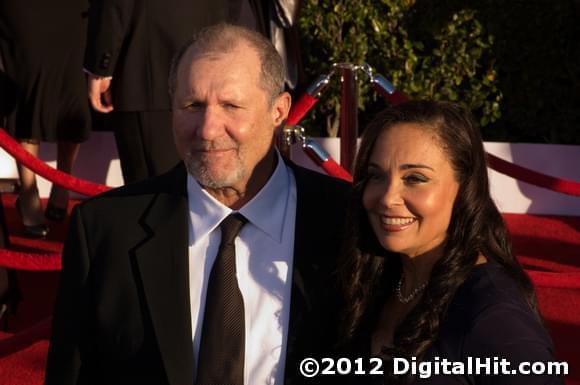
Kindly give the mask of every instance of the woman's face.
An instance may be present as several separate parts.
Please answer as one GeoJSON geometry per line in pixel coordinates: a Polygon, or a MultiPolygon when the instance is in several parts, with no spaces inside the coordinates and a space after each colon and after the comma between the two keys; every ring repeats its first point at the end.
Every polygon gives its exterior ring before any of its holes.
{"type": "Polygon", "coordinates": [[[433,131],[416,123],[400,123],[381,133],[374,146],[368,165],[368,180],[363,193],[362,201],[372,228],[379,242],[387,250],[413,257],[423,254],[441,245],[445,241],[454,202],[459,186],[449,161],[433,131]]]}

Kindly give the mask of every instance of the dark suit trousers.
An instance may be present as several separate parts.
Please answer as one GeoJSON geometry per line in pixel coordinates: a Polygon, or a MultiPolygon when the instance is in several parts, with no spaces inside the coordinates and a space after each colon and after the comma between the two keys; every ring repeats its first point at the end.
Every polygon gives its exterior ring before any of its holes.
{"type": "Polygon", "coordinates": [[[173,136],[171,110],[161,111],[137,111],[133,112],[117,111],[111,112],[109,118],[109,126],[114,132],[118,152],[125,184],[131,183],[164,173],[172,168],[179,160],[175,147],[173,136]]]}

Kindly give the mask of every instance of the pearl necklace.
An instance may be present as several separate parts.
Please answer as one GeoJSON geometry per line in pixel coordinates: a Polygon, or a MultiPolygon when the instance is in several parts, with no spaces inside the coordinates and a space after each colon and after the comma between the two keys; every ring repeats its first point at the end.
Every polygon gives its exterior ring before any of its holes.
{"type": "Polygon", "coordinates": [[[396,289],[396,292],[397,298],[401,303],[406,304],[410,302],[420,293],[425,289],[428,283],[428,281],[424,282],[424,283],[417,287],[407,296],[403,296],[402,293],[401,289],[404,276],[402,274],[401,277],[398,282],[396,289]]]}

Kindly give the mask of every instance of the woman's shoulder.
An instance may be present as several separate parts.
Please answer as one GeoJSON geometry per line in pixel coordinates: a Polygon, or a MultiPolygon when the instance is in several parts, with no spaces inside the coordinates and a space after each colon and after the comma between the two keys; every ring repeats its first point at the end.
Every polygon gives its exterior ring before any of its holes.
{"type": "Polygon", "coordinates": [[[514,278],[509,275],[502,266],[491,262],[475,266],[465,282],[459,288],[450,306],[449,310],[450,316],[454,313],[460,314],[464,318],[463,321],[473,321],[484,313],[506,307],[514,310],[519,310],[527,314],[533,315],[522,290],[518,285],[514,278]]]}
{"type": "Polygon", "coordinates": [[[449,308],[447,316],[443,323],[440,336],[464,355],[482,356],[497,355],[527,355],[531,354],[548,358],[552,357],[552,345],[551,340],[541,321],[526,300],[523,292],[512,277],[500,266],[494,263],[486,263],[481,265],[477,265],[467,280],[459,289],[449,308]]]}

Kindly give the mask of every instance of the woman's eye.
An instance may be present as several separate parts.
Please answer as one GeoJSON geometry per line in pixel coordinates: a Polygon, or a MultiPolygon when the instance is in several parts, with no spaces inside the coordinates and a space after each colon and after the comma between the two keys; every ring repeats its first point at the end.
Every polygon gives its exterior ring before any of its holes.
{"type": "Polygon", "coordinates": [[[419,174],[411,174],[409,175],[408,175],[403,178],[406,183],[411,184],[415,184],[424,183],[428,181],[428,178],[423,175],[419,174]]]}
{"type": "Polygon", "coordinates": [[[367,173],[367,179],[370,181],[378,181],[382,179],[383,178],[383,174],[373,171],[371,171],[367,173]]]}

